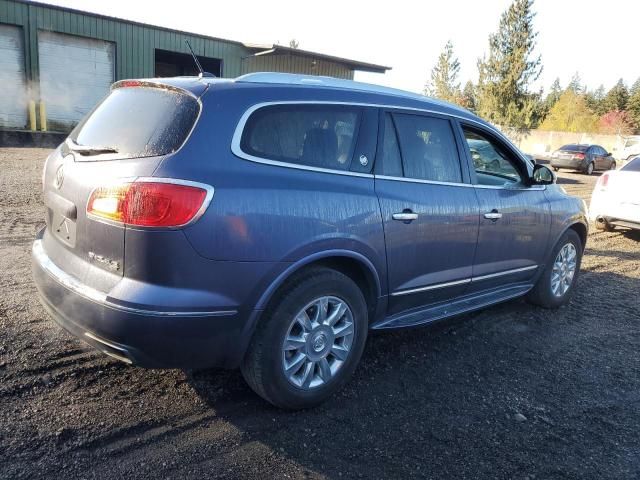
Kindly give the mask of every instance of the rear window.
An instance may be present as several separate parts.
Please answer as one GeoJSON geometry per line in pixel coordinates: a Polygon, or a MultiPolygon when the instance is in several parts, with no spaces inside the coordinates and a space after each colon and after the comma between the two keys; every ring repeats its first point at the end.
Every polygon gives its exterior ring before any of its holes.
{"type": "Polygon", "coordinates": [[[561,147],[559,150],[567,151],[571,151],[584,152],[590,147],[587,145],[583,145],[569,144],[561,147]]]}
{"type": "Polygon", "coordinates": [[[115,88],[69,135],[73,141],[83,147],[102,148],[117,151],[118,158],[136,158],[169,154],[179,149],[189,134],[199,114],[199,105],[196,99],[190,95],[169,89],[146,87],[115,88]]]}
{"type": "Polygon", "coordinates": [[[640,172],[640,157],[636,157],[628,163],[623,167],[620,169],[626,171],[640,172]]]}
{"type": "Polygon", "coordinates": [[[315,105],[293,104],[291,105],[277,105],[260,108],[250,116],[244,128],[241,139],[241,150],[247,154],[266,159],[307,166],[339,170],[349,170],[361,111],[354,107],[338,105],[315,105]]]}

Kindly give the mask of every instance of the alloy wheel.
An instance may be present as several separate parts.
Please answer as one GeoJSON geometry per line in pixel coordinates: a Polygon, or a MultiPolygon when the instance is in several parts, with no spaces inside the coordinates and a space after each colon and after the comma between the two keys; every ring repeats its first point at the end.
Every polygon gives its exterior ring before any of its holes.
{"type": "Polygon", "coordinates": [[[567,243],[559,251],[554,261],[551,276],[551,289],[554,296],[561,297],[566,294],[570,287],[576,271],[577,263],[577,252],[573,243],[567,243]]]}
{"type": "Polygon", "coordinates": [[[309,390],[322,386],[332,379],[344,364],[348,357],[353,343],[355,328],[353,314],[346,302],[339,298],[332,296],[323,296],[314,300],[301,309],[293,319],[287,331],[282,347],[282,366],[285,376],[290,383],[299,388],[309,390]]]}

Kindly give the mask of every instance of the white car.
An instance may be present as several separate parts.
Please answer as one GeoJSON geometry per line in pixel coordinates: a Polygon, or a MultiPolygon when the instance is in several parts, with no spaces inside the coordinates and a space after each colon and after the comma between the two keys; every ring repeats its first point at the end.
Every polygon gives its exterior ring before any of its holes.
{"type": "Polygon", "coordinates": [[[615,152],[615,157],[620,160],[624,163],[626,163],[640,154],[640,136],[631,136],[626,138],[623,145],[620,149],[615,152]]]}
{"type": "Polygon", "coordinates": [[[629,162],[619,170],[606,171],[601,175],[593,191],[589,211],[589,219],[596,223],[596,228],[609,231],[618,226],[640,230],[640,157],[636,157],[629,162]]]}

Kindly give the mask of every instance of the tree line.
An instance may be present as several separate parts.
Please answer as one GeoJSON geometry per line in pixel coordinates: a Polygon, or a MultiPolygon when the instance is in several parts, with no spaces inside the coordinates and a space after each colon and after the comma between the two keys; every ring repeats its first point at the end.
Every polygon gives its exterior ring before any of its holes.
{"type": "Polygon", "coordinates": [[[535,54],[537,33],[534,28],[535,13],[533,9],[534,0],[515,0],[501,16],[497,31],[489,35],[489,52],[477,61],[478,73],[478,83],[468,81],[462,88],[459,80],[460,63],[455,54],[453,43],[448,41],[439,56],[425,87],[424,93],[459,105],[470,110],[493,123],[509,128],[522,129],[539,128],[545,130],[629,135],[635,133],[640,134],[640,77],[629,89],[622,78],[607,92],[602,85],[594,90],[589,90],[582,82],[577,72],[565,88],[557,77],[547,94],[543,90],[531,91],[532,84],[539,78],[542,71],[542,58],[535,54]]]}

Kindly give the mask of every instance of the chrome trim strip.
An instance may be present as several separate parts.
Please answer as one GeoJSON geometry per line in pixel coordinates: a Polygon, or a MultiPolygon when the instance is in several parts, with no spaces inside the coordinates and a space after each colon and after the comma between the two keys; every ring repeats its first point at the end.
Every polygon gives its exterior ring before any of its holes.
{"type": "MultiPolygon", "coordinates": [[[[262,102],[249,107],[243,114],[238,122],[232,138],[231,149],[232,153],[240,158],[258,163],[295,169],[350,176],[370,178],[375,175],[355,172],[336,170],[299,165],[262,158],[245,153],[240,147],[240,143],[243,131],[250,115],[260,108],[276,105],[306,105],[344,105],[349,106],[394,109],[454,117],[460,120],[475,124],[490,131],[503,141],[513,146],[512,142],[500,131],[491,125],[454,113],[439,111],[427,108],[421,108],[375,103],[332,101],[295,100],[291,101],[276,101],[262,102]]],[[[375,176],[382,179],[406,181],[417,183],[426,183],[472,187],[499,189],[506,187],[482,186],[474,184],[439,182],[395,177],[375,176]]],[[[520,158],[524,163],[529,161],[514,147],[520,158]]],[[[544,190],[545,186],[538,188],[534,187],[522,188],[522,190],[539,189],[544,190]]],[[[422,101],[422,98],[415,98],[408,94],[405,98],[422,101]]],[[[427,97],[423,97],[425,102],[434,101],[427,97]]],[[[448,108],[456,108],[454,105],[448,108]]]]}
{"type": "Polygon", "coordinates": [[[475,185],[467,183],[445,182],[411,178],[390,176],[380,175],[375,175],[375,179],[394,181],[425,184],[429,184],[447,186],[452,186],[472,188],[475,185]]]}
{"type": "Polygon", "coordinates": [[[43,270],[61,285],[79,295],[93,302],[108,308],[133,314],[154,316],[173,317],[212,316],[228,316],[236,314],[238,310],[202,311],[161,311],[140,309],[121,305],[112,302],[107,299],[107,294],[83,284],[74,277],[65,272],[52,262],[44,250],[42,244],[42,240],[37,240],[33,243],[32,250],[33,256],[43,270]]]}
{"type": "Polygon", "coordinates": [[[472,280],[471,278],[467,278],[461,280],[443,283],[431,285],[424,287],[422,287],[394,292],[390,296],[398,296],[420,292],[449,287],[459,285],[470,283],[472,280]]]}
{"type": "Polygon", "coordinates": [[[442,283],[416,288],[406,290],[402,290],[391,293],[391,296],[398,296],[426,291],[443,288],[475,282],[521,272],[532,270],[538,268],[538,265],[523,267],[504,271],[487,275],[467,278],[455,281],[442,283]]]}
{"type": "MultiPolygon", "coordinates": [[[[93,340],[99,343],[107,346],[120,352],[123,352],[124,355],[128,355],[127,354],[126,350],[111,343],[94,335],[89,332],[84,332],[84,335],[93,340]]],[[[107,350],[100,349],[101,352],[106,354],[123,362],[131,365],[133,362],[128,357],[119,355],[116,354],[107,350]]]]}
{"type": "Polygon", "coordinates": [[[523,272],[533,270],[538,268],[538,265],[529,266],[520,268],[518,268],[504,271],[486,275],[475,277],[473,277],[471,281],[474,282],[498,277],[511,274],[523,272]]]}

